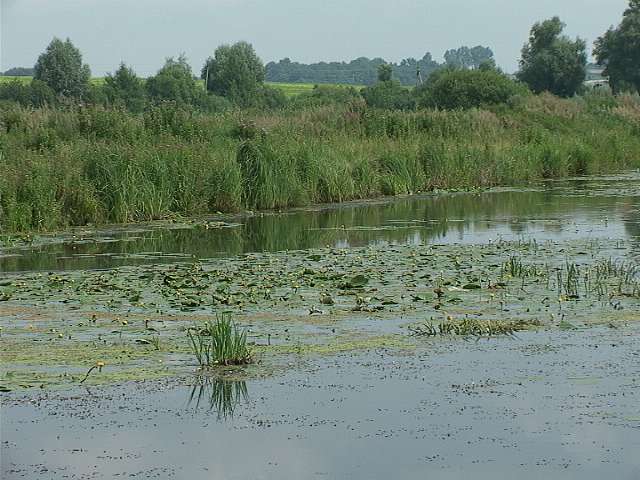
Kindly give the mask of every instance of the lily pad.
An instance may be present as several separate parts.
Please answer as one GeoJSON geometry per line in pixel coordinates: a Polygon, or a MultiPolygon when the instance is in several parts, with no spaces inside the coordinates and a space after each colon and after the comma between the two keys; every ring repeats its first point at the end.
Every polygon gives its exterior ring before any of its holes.
{"type": "Polygon", "coordinates": [[[368,284],[369,278],[364,275],[360,274],[356,275],[345,282],[341,286],[342,289],[347,289],[362,288],[368,284]]]}

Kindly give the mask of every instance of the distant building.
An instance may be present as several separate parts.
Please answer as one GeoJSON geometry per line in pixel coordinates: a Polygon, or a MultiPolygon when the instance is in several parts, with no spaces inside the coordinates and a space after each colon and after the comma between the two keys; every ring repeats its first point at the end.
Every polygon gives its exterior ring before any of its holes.
{"type": "Polygon", "coordinates": [[[604,67],[594,64],[588,64],[586,71],[586,81],[597,81],[606,80],[606,77],[603,75],[604,71],[604,67]]]}
{"type": "Polygon", "coordinates": [[[592,88],[609,88],[609,83],[607,77],[604,76],[604,67],[594,64],[588,64],[586,69],[586,73],[585,86],[592,88]]]}

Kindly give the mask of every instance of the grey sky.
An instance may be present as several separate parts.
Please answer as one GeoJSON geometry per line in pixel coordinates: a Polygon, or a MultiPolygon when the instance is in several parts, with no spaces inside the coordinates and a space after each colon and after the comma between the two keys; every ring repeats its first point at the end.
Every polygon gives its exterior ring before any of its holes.
{"type": "Polygon", "coordinates": [[[184,52],[197,70],[219,44],[245,40],[252,42],[264,62],[287,57],[298,61],[349,60],[360,56],[379,57],[395,61],[411,56],[419,58],[429,50],[439,61],[446,49],[466,45],[486,44],[495,51],[498,63],[509,71],[515,70],[520,49],[533,22],[558,14],[567,24],[567,34],[584,38],[590,44],[611,25],[619,22],[628,0],[138,0],[0,0],[1,51],[0,71],[15,66],[31,66],[53,36],[68,37],[79,47],[96,77],[115,69],[121,60],[131,64],[142,76],[155,72],[167,57],[184,52]]]}

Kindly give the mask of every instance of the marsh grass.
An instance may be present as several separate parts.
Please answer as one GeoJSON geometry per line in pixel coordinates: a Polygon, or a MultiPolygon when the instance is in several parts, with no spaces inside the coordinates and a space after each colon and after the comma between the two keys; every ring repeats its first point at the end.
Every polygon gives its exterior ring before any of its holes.
{"type": "Polygon", "coordinates": [[[467,318],[459,321],[447,319],[437,323],[433,319],[421,324],[410,326],[410,335],[422,337],[448,336],[479,337],[513,336],[516,332],[529,329],[540,326],[541,322],[522,320],[515,321],[493,320],[482,320],[467,318]]]}
{"type": "Polygon", "coordinates": [[[601,299],[620,295],[634,297],[640,296],[640,267],[635,263],[612,259],[600,260],[591,265],[583,266],[566,258],[564,264],[552,267],[548,264],[525,264],[520,256],[513,255],[501,265],[500,279],[513,278],[522,278],[522,291],[527,286],[528,282],[545,283],[548,289],[555,288],[557,294],[561,299],[576,300],[582,297],[596,296],[601,299]]]}
{"type": "Polygon", "coordinates": [[[216,317],[216,320],[188,329],[187,333],[193,353],[201,367],[208,367],[238,365],[245,365],[253,362],[253,352],[247,344],[247,331],[237,326],[229,313],[222,313],[216,317]]]}
{"type": "Polygon", "coordinates": [[[140,115],[101,107],[32,110],[5,104],[0,107],[0,233],[53,230],[68,226],[112,222],[132,222],[224,211],[270,209],[445,189],[459,189],[521,184],[537,179],[615,171],[640,165],[640,121],[640,100],[633,96],[563,100],[547,95],[524,98],[493,110],[395,112],[368,109],[360,105],[327,105],[270,112],[231,112],[215,115],[193,113],[173,104],[159,105],[140,115]]]}

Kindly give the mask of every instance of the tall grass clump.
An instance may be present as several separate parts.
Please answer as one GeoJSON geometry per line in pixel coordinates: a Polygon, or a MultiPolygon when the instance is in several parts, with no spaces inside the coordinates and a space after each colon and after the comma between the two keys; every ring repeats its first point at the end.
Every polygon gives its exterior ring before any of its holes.
{"type": "Polygon", "coordinates": [[[214,322],[209,321],[200,326],[192,328],[187,331],[192,351],[201,367],[227,366],[234,365],[243,365],[251,363],[253,358],[253,352],[247,344],[247,331],[237,326],[228,313],[224,313],[217,316],[214,322]]]}

